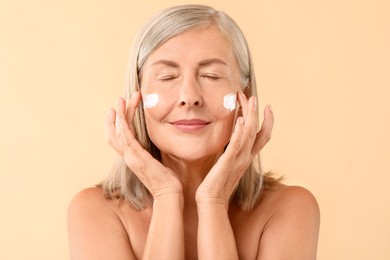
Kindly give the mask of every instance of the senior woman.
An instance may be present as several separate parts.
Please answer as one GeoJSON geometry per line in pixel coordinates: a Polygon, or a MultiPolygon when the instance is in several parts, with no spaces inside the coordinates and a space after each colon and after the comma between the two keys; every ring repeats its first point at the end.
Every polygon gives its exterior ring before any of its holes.
{"type": "Polygon", "coordinates": [[[108,142],[122,158],[111,173],[98,187],[83,190],[72,200],[68,214],[68,224],[71,259],[270,259],[309,260],[316,258],[319,223],[319,212],[317,202],[311,193],[303,188],[286,186],[261,172],[258,155],[260,151],[270,138],[273,122],[273,113],[268,105],[264,111],[264,120],[259,131],[258,124],[256,82],[251,58],[245,38],[236,23],[226,14],[206,6],[189,5],[173,7],[162,11],[148,21],[138,35],[133,46],[129,69],[129,81],[125,99],[119,98],[116,109],[110,109],[106,124],[108,142]]]}

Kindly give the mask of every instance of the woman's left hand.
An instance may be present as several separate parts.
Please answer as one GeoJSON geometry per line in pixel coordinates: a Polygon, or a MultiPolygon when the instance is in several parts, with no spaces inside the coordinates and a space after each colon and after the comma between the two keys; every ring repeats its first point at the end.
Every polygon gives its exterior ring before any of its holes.
{"type": "Polygon", "coordinates": [[[238,95],[238,100],[241,106],[243,115],[237,118],[234,130],[230,142],[224,152],[221,156],[198,188],[196,194],[196,199],[197,203],[211,203],[224,204],[228,208],[230,197],[246,170],[250,165],[253,159],[260,151],[270,139],[274,120],[272,111],[270,106],[267,106],[264,111],[264,119],[260,131],[257,131],[258,127],[258,123],[257,104],[256,97],[252,97],[248,100],[241,91],[238,95]]]}

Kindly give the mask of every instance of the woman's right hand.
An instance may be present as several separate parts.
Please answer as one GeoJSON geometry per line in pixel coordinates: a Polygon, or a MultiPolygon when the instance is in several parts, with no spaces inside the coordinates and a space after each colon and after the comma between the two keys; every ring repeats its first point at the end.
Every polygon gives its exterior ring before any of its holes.
{"type": "Polygon", "coordinates": [[[154,199],[160,196],[170,194],[182,194],[183,191],[182,184],[173,171],[163,165],[157,160],[147,151],[143,148],[135,137],[135,131],[133,125],[134,116],[141,99],[141,95],[139,92],[135,92],[132,96],[126,107],[126,102],[123,98],[119,98],[118,101],[117,110],[111,108],[108,114],[106,124],[106,130],[108,142],[124,160],[129,169],[136,175],[151,193],[154,199]]]}

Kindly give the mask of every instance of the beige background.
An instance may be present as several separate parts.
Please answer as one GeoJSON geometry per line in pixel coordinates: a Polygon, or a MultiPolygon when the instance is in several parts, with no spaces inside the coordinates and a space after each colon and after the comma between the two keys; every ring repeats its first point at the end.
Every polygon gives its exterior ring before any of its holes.
{"type": "MultiPolygon", "coordinates": [[[[353,0],[310,1],[306,0],[254,1],[191,1],[212,5],[229,13],[243,29],[251,46],[258,78],[261,105],[272,104],[276,118],[273,139],[262,152],[264,167],[286,177],[286,183],[305,186],[315,194],[321,206],[322,218],[318,259],[390,260],[390,161],[389,151],[390,141],[389,99],[390,95],[390,5],[388,0],[361,1],[353,0]]],[[[67,205],[77,191],[98,182],[108,171],[115,155],[105,142],[103,125],[108,108],[115,104],[117,96],[122,94],[129,47],[136,31],[147,18],[161,8],[188,1],[127,1],[113,0],[55,1],[1,0],[0,5],[0,179],[0,259],[68,259],[66,224],[67,205]]]]}

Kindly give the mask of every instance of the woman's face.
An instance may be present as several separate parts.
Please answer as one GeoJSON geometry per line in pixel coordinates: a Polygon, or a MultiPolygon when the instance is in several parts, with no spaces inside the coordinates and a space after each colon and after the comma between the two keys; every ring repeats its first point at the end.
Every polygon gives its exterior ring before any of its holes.
{"type": "Polygon", "coordinates": [[[234,123],[237,106],[235,99],[237,92],[241,91],[239,69],[228,40],[214,27],[196,29],[185,32],[169,40],[150,54],[142,69],[141,84],[141,91],[144,107],[147,130],[151,140],[160,150],[163,155],[167,155],[186,160],[193,161],[222,153],[231,136],[234,123]]]}

